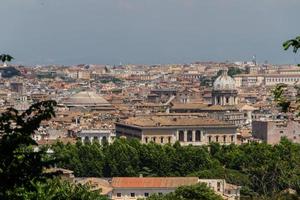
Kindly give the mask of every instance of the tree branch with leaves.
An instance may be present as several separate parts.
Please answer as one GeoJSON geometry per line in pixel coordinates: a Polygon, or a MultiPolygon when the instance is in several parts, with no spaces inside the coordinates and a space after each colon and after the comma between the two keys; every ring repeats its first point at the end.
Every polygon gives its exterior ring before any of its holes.
{"type": "MultiPolygon", "coordinates": [[[[283,43],[283,46],[284,50],[287,50],[292,47],[293,48],[293,52],[296,53],[297,53],[297,52],[300,47],[300,36],[297,37],[293,39],[287,40],[287,41],[283,43]]],[[[300,64],[297,65],[300,66],[300,64]]]]}
{"type": "Polygon", "coordinates": [[[2,60],[3,66],[7,66],[7,64],[5,63],[10,62],[14,59],[11,55],[7,54],[1,54],[0,57],[1,62],[2,60]]]}

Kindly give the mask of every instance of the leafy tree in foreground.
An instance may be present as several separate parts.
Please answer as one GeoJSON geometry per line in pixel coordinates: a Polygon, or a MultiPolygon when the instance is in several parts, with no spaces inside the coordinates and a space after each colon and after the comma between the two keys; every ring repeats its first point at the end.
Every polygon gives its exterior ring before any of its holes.
{"type": "Polygon", "coordinates": [[[53,107],[57,104],[53,101],[45,101],[32,105],[29,109],[22,113],[12,108],[9,109],[0,116],[0,134],[1,138],[0,143],[0,193],[11,188],[29,184],[34,179],[41,179],[45,177],[43,173],[43,168],[48,167],[53,163],[44,159],[45,153],[44,151],[34,151],[33,149],[37,144],[31,137],[33,133],[37,130],[41,122],[49,119],[55,115],[53,107]]]}
{"type": "MultiPolygon", "coordinates": [[[[49,157],[46,153],[44,148],[35,151],[33,147],[37,147],[37,143],[32,139],[32,135],[39,127],[41,122],[55,116],[54,107],[57,103],[54,101],[44,101],[32,105],[29,109],[22,113],[12,108],[9,109],[0,115],[0,199],[20,200],[78,200],[106,200],[107,198],[96,192],[91,192],[88,187],[73,184],[54,178],[53,179],[54,174],[43,173],[45,168],[53,166],[56,160],[49,157]]],[[[88,152],[94,153],[91,148],[88,152]]]]}
{"type": "MultiPolygon", "coordinates": [[[[283,43],[283,46],[284,50],[288,50],[291,46],[293,48],[293,52],[296,53],[297,53],[297,52],[300,47],[300,36],[297,37],[293,39],[291,39],[283,43]]],[[[300,66],[300,64],[297,65],[300,66]]]]}
{"type": "Polygon", "coordinates": [[[289,111],[290,109],[291,101],[287,100],[287,99],[284,94],[287,89],[287,85],[283,84],[277,84],[274,89],[272,91],[272,95],[273,93],[274,100],[281,109],[281,111],[285,113],[289,111]]]}
{"type": "Polygon", "coordinates": [[[6,63],[12,61],[14,59],[11,55],[7,54],[1,54],[0,56],[0,60],[1,60],[4,66],[6,66],[6,63]]]}
{"type": "Polygon", "coordinates": [[[94,192],[89,191],[89,187],[84,186],[80,185],[75,185],[68,182],[60,180],[55,178],[56,179],[49,179],[45,182],[31,182],[32,191],[28,191],[25,187],[20,187],[8,192],[7,196],[9,199],[28,200],[108,200],[108,198],[104,196],[100,195],[99,191],[92,191],[94,192]]]}
{"type": "Polygon", "coordinates": [[[293,47],[293,52],[296,53],[297,53],[297,52],[300,47],[300,36],[297,37],[293,39],[291,39],[283,43],[284,50],[287,50],[291,47],[293,47]]]}
{"type": "Polygon", "coordinates": [[[153,195],[147,198],[147,200],[222,200],[223,198],[214,192],[212,189],[208,188],[206,184],[202,183],[199,183],[201,184],[198,184],[190,186],[183,186],[176,189],[175,191],[165,195],[153,195]]]}

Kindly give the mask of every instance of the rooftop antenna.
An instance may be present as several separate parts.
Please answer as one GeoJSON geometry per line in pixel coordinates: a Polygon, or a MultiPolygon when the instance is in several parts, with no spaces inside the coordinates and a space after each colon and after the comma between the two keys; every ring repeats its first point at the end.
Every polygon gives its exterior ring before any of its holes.
{"type": "Polygon", "coordinates": [[[256,55],[253,55],[252,61],[256,67],[257,64],[256,55]]]}

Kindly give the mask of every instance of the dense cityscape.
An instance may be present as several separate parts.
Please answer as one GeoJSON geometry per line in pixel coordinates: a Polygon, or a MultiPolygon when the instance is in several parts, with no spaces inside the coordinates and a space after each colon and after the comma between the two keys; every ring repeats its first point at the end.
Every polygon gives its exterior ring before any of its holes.
{"type": "Polygon", "coordinates": [[[300,200],[300,57],[299,0],[83,0],[1,0],[0,65],[0,200],[300,200]]]}
{"type": "Polygon", "coordinates": [[[255,60],[247,62],[197,62],[189,64],[149,65],[122,65],[116,66],[89,64],[83,64],[72,66],[17,66],[4,62],[1,68],[1,113],[12,107],[18,112],[26,112],[31,106],[40,102],[55,101],[55,117],[47,121],[42,121],[32,135],[37,144],[36,149],[46,148],[48,156],[58,158],[59,162],[47,170],[61,172],[64,179],[79,184],[91,186],[93,191],[101,191],[101,194],[113,199],[163,198],[176,198],[167,196],[178,187],[204,183],[222,199],[259,198],[277,195],[282,191],[289,190],[288,194],[295,194],[299,188],[299,174],[268,174],[275,170],[273,164],[292,162],[290,168],[277,170],[299,170],[299,145],[300,139],[297,97],[299,93],[297,86],[300,79],[300,70],[298,66],[287,65],[257,64],[255,60]],[[271,152],[287,153],[288,160],[271,152]],[[261,167],[267,163],[271,165],[262,171],[261,167]],[[277,177],[281,183],[276,183],[273,176],[277,177]],[[290,152],[280,152],[281,147],[290,152]],[[287,103],[289,107],[284,107],[280,103],[287,103]],[[281,182],[284,177],[288,182],[281,182]],[[159,193],[159,197],[152,196],[159,193]]]}

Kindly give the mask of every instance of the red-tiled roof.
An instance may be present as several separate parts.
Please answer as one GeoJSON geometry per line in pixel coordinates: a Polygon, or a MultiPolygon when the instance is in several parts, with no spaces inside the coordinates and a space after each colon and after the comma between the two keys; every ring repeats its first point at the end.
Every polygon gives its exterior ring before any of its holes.
{"type": "Polygon", "coordinates": [[[112,187],[115,188],[176,188],[181,186],[198,184],[197,183],[199,178],[195,177],[146,177],[114,177],[112,180],[112,187]]]}

